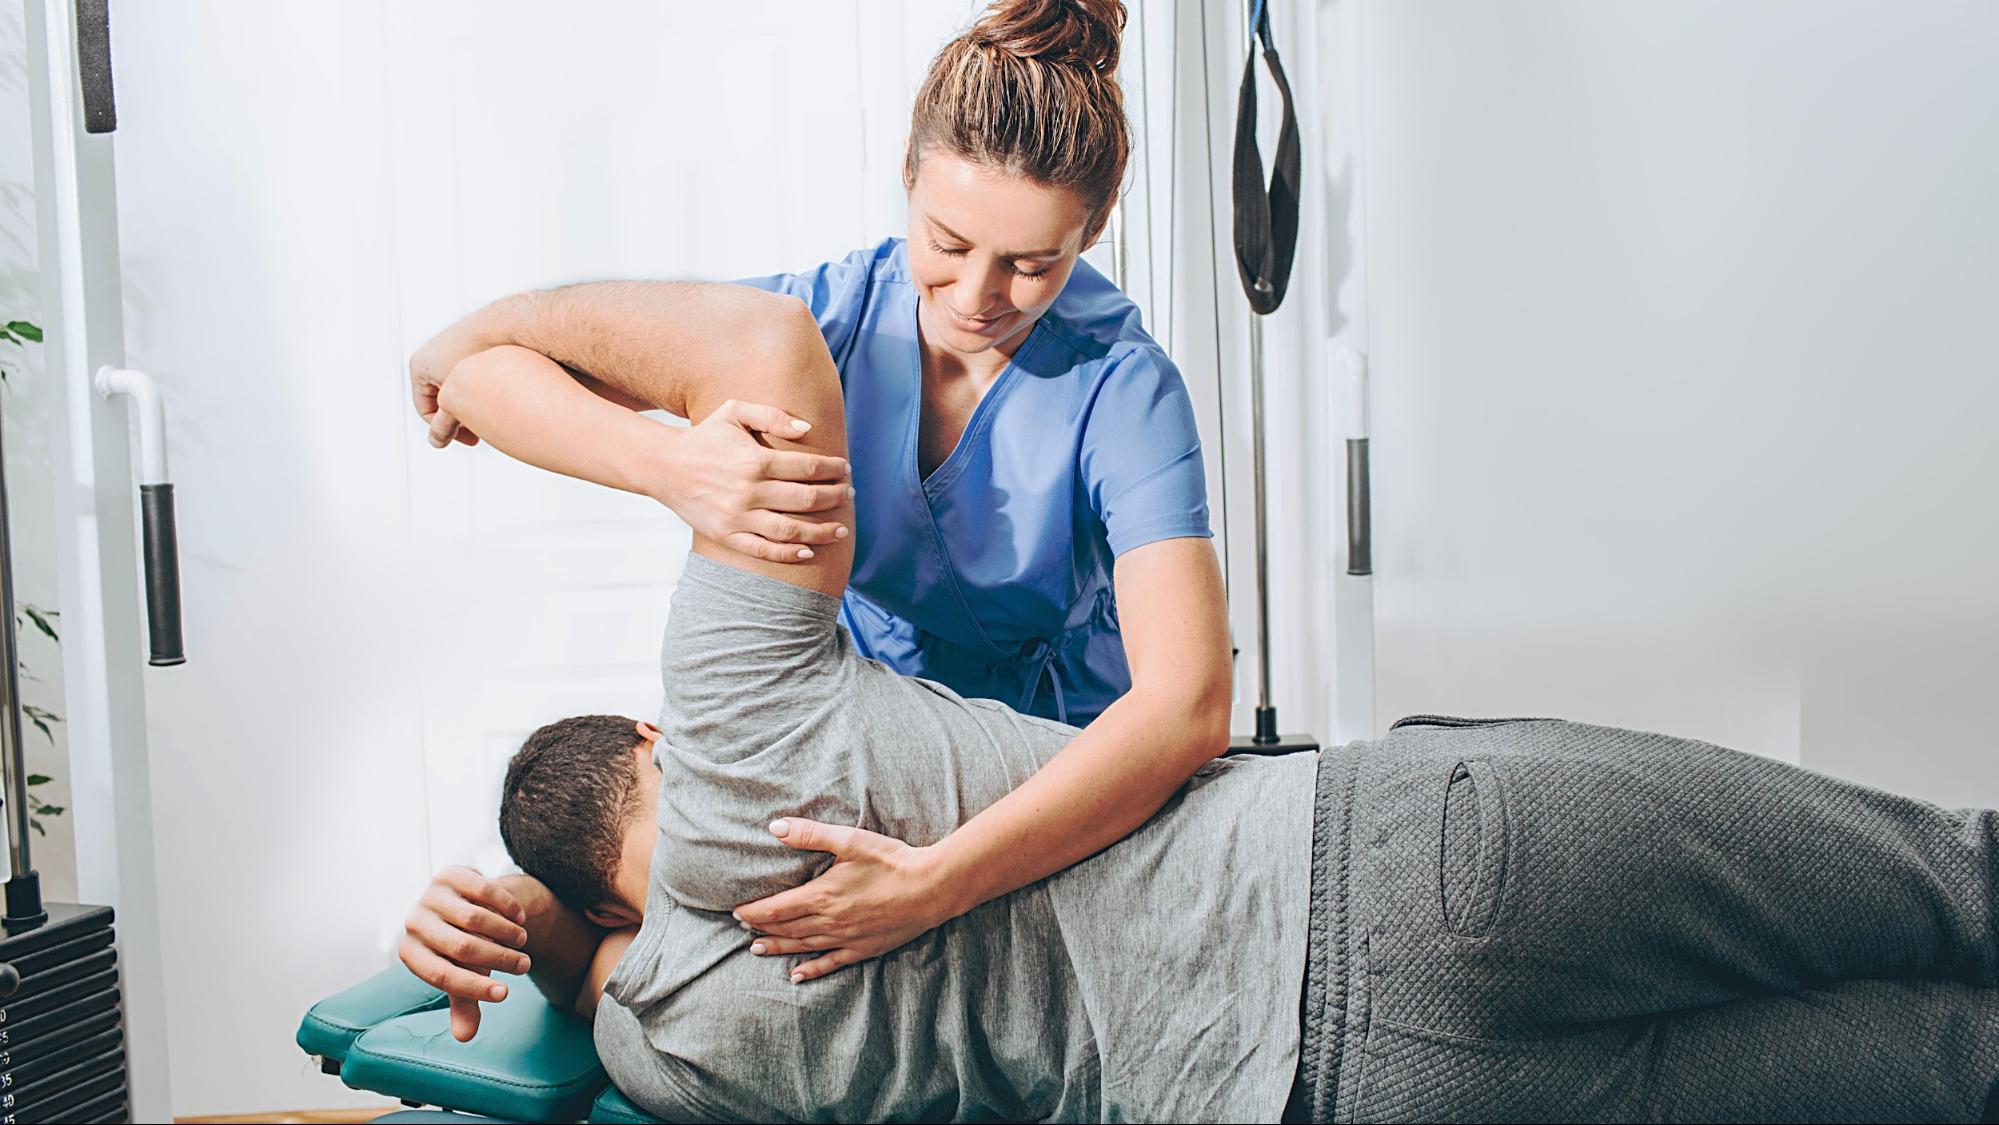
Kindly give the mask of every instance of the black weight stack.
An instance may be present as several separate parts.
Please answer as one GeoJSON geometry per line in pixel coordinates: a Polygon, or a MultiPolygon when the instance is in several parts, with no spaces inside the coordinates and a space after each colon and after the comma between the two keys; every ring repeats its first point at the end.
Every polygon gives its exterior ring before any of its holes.
{"type": "Polygon", "coordinates": [[[52,903],[46,905],[47,919],[29,929],[9,929],[0,940],[0,1125],[22,1122],[123,1122],[129,1119],[123,1025],[111,908],[52,903]]]}

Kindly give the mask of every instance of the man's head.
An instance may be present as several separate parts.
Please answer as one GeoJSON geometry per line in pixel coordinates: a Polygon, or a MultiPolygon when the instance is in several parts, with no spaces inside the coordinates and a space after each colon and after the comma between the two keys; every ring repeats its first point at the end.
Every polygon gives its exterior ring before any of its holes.
{"type": "Polygon", "coordinates": [[[656,809],[661,775],[650,754],[660,732],[650,724],[618,716],[596,715],[566,718],[533,731],[513,757],[504,780],[499,817],[501,835],[514,861],[572,908],[585,912],[597,924],[614,928],[637,924],[643,915],[651,856],[657,832],[656,809]]]}

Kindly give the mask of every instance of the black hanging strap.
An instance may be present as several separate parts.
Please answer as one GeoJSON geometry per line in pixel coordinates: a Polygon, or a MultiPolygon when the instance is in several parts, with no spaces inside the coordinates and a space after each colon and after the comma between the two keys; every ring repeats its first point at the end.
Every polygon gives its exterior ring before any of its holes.
{"type": "Polygon", "coordinates": [[[1298,229],[1301,170],[1300,144],[1291,91],[1273,40],[1267,3],[1257,0],[1252,18],[1256,38],[1261,40],[1263,57],[1281,97],[1282,119],[1268,189],[1264,187],[1262,160],[1256,139],[1257,101],[1254,49],[1247,58],[1240,89],[1233,161],[1234,237],[1238,270],[1249,302],[1255,313],[1269,315],[1283,302],[1294,260],[1298,229]]]}

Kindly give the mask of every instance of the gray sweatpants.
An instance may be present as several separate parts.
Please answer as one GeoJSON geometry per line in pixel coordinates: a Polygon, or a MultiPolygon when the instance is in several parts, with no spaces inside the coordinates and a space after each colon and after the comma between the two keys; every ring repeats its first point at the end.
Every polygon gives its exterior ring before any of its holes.
{"type": "Polygon", "coordinates": [[[1407,719],[1378,744],[1341,748],[1322,755],[1301,1066],[1288,1118],[1315,1121],[1977,1120],[1999,1077],[1999,816],[1986,810],[1953,812],[1703,743],[1547,720],[1473,721],[1407,719]]]}

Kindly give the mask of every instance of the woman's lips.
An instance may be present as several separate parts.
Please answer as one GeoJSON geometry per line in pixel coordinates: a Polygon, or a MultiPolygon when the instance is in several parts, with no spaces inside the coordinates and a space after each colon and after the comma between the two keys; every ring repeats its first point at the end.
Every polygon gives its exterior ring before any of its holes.
{"type": "Polygon", "coordinates": [[[956,327],[966,331],[982,334],[988,333],[1003,317],[999,315],[982,318],[967,317],[946,306],[947,313],[956,327]]]}

